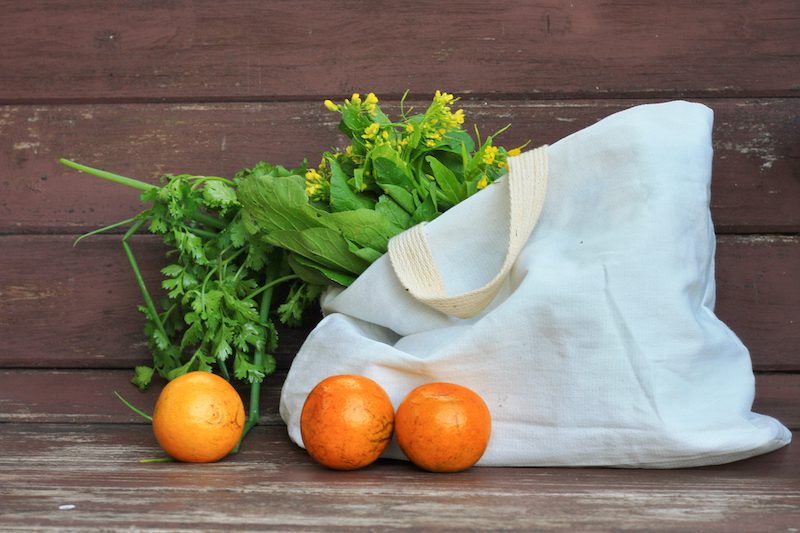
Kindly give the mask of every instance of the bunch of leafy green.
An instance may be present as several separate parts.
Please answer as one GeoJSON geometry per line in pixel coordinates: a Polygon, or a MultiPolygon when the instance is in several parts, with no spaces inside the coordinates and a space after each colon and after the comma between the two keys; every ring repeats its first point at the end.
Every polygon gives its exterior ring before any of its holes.
{"type": "MultiPolygon", "coordinates": [[[[276,368],[274,355],[278,340],[275,326],[270,317],[273,289],[277,286],[297,279],[288,266],[285,252],[248,233],[243,225],[241,206],[237,194],[238,183],[248,178],[250,170],[243,170],[232,179],[211,176],[175,175],[163,176],[161,187],[64,160],[60,161],[67,166],[106,179],[142,190],[141,201],[150,206],[134,217],[92,232],[83,237],[130,224],[121,241],[144,299],[139,308],[146,318],[144,327],[149,348],[153,357],[153,366],[137,366],[132,382],[144,391],[148,387],[155,372],[169,380],[194,370],[215,372],[230,380],[231,376],[250,383],[250,409],[246,429],[250,429],[259,419],[260,382],[276,368]],[[164,278],[161,284],[164,295],[157,303],[146,287],[128,239],[145,225],[151,233],[159,234],[168,248],[169,264],[161,270],[164,278]]],[[[282,308],[287,321],[298,320],[306,307],[314,303],[307,288],[299,292],[293,288],[282,308]]],[[[291,171],[279,166],[261,164],[256,168],[259,174],[283,177],[305,173],[306,166],[291,171]]]]}
{"type": "Polygon", "coordinates": [[[262,162],[228,178],[182,174],[164,176],[158,186],[61,159],[64,165],[142,191],[141,201],[149,206],[136,216],[86,234],[90,235],[129,225],[121,241],[145,303],[138,308],[145,316],[145,330],[154,365],[137,367],[132,382],[144,391],[156,373],[168,380],[194,370],[216,372],[229,380],[233,377],[250,383],[250,407],[244,434],[259,420],[260,383],[274,370],[278,339],[273,317],[290,326],[299,323],[305,310],[316,303],[325,285],[346,286],[387,250],[388,239],[413,225],[431,219],[496,180],[505,170],[507,156],[517,153],[493,145],[493,135],[476,143],[463,128],[464,112],[451,110],[455,97],[437,91],[426,112],[412,115],[400,101],[401,118],[394,123],[378,106],[378,98],[370,92],[363,100],[357,93],[340,105],[325,100],[327,109],[341,114],[340,128],[351,141],[345,149],[325,152],[318,168],[310,170],[306,164],[292,170],[262,162]],[[169,264],[162,269],[164,295],[156,302],[146,286],[129,243],[130,237],[144,227],[161,237],[168,248],[169,264]],[[286,298],[282,304],[273,306],[273,291],[284,285],[286,298]]]}
{"type": "Polygon", "coordinates": [[[347,286],[374,261],[385,253],[391,237],[416,224],[434,219],[446,210],[493,182],[505,172],[507,155],[518,153],[518,149],[508,151],[493,144],[493,135],[477,144],[464,128],[464,110],[452,111],[451,106],[456,100],[451,94],[437,92],[425,112],[413,115],[404,109],[405,95],[401,103],[401,118],[394,122],[379,108],[377,97],[371,93],[363,99],[357,93],[340,105],[325,101],[327,109],[341,114],[340,128],[352,143],[342,151],[325,152],[318,169],[308,169],[303,176],[284,177],[254,172],[239,184],[239,195],[243,214],[242,221],[251,234],[262,236],[264,241],[289,252],[288,262],[294,272],[310,286],[333,285],[347,286]]]}

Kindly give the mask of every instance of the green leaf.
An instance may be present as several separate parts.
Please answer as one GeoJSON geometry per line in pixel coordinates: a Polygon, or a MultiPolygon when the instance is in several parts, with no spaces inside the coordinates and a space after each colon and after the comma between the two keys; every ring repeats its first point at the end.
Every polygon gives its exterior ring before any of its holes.
{"type": "Polygon", "coordinates": [[[193,322],[189,328],[185,330],[181,340],[181,349],[194,345],[204,337],[204,328],[202,327],[202,323],[200,320],[193,322]]]}
{"type": "Polygon", "coordinates": [[[216,345],[214,349],[214,357],[218,360],[224,362],[231,354],[233,350],[229,343],[232,337],[231,331],[224,327],[221,327],[216,338],[216,345]]]}
{"type": "Polygon", "coordinates": [[[355,281],[355,276],[333,269],[324,266],[314,261],[295,254],[290,254],[288,260],[289,264],[293,271],[305,282],[317,285],[330,285],[332,281],[335,285],[348,286],[355,281]]]}
{"type": "Polygon", "coordinates": [[[145,391],[149,386],[151,382],[154,372],[154,368],[147,366],[136,366],[134,370],[134,376],[131,380],[131,383],[137,386],[141,391],[145,391]]]}
{"type": "Polygon", "coordinates": [[[359,247],[351,243],[351,252],[361,258],[370,263],[374,262],[386,253],[367,247],[359,247]]]}
{"type": "Polygon", "coordinates": [[[433,194],[428,194],[416,210],[412,216],[412,224],[417,224],[421,222],[433,220],[438,214],[435,201],[433,194]]]}
{"type": "MultiPolygon", "coordinates": [[[[280,321],[285,324],[292,326],[299,326],[304,312],[308,307],[317,303],[322,292],[322,286],[328,282],[324,281],[320,284],[299,283],[292,286],[285,302],[278,307],[277,311],[280,321]]],[[[268,350],[273,352],[275,348],[268,350]]]]}
{"type": "Polygon", "coordinates": [[[330,268],[356,274],[360,274],[368,265],[367,263],[350,252],[346,240],[337,232],[329,228],[310,228],[302,231],[274,231],[265,236],[266,240],[274,245],[282,247],[330,268]]]}
{"type": "Polygon", "coordinates": [[[170,344],[169,340],[164,333],[159,329],[157,328],[153,330],[151,337],[155,343],[157,347],[163,350],[167,348],[170,344]]]}
{"type": "Polygon", "coordinates": [[[402,187],[388,184],[381,184],[381,187],[388,196],[390,197],[409,214],[415,212],[415,202],[413,196],[409,191],[402,187]]]}
{"type": "Polygon", "coordinates": [[[250,177],[239,185],[239,198],[243,206],[243,214],[245,223],[263,231],[269,232],[275,230],[301,230],[318,226],[317,218],[323,216],[309,204],[305,191],[305,180],[298,176],[291,176],[284,178],[275,178],[271,176],[250,177]]]}
{"type": "Polygon", "coordinates": [[[243,355],[237,352],[233,364],[234,374],[237,379],[246,380],[250,381],[251,383],[258,382],[260,383],[266,375],[272,373],[275,368],[275,359],[270,355],[265,354],[262,361],[262,365],[258,366],[243,355]]]}
{"type": "Polygon", "coordinates": [[[375,211],[389,221],[392,225],[406,230],[409,227],[411,219],[409,212],[404,209],[393,199],[387,195],[381,195],[375,207],[375,211]]]}
{"type": "Polygon", "coordinates": [[[464,184],[459,181],[453,171],[448,168],[437,159],[429,155],[426,159],[430,165],[434,175],[435,180],[440,190],[451,206],[455,205],[466,198],[466,188],[464,184]]]}
{"type": "Polygon", "coordinates": [[[326,214],[321,220],[325,226],[335,229],[348,240],[353,241],[363,246],[371,247],[385,252],[390,238],[402,231],[403,227],[394,224],[380,212],[367,209],[360,209],[356,210],[326,214]]]}
{"type": "Polygon", "coordinates": [[[410,190],[415,188],[414,180],[406,162],[400,156],[397,152],[388,145],[384,144],[377,147],[371,151],[371,155],[376,182],[381,186],[388,185],[398,186],[410,190]]]}
{"type": "Polygon", "coordinates": [[[172,277],[176,277],[180,275],[184,272],[185,268],[181,265],[177,264],[171,264],[161,269],[161,273],[167,276],[172,277]]]}
{"type": "Polygon", "coordinates": [[[345,211],[365,208],[370,209],[374,208],[375,202],[367,197],[357,193],[352,190],[348,183],[348,178],[344,173],[336,160],[329,158],[328,160],[332,173],[330,184],[330,203],[334,211],[345,211]]]}
{"type": "Polygon", "coordinates": [[[345,105],[342,109],[342,119],[340,125],[340,129],[349,136],[359,138],[363,131],[371,122],[368,118],[362,115],[358,107],[345,105]]]}
{"type": "Polygon", "coordinates": [[[238,204],[236,192],[232,187],[221,181],[215,180],[210,180],[205,182],[203,189],[203,196],[204,202],[208,207],[221,208],[223,212],[228,208],[234,205],[238,204]]]}
{"type": "Polygon", "coordinates": [[[230,223],[227,228],[227,232],[233,246],[239,248],[245,245],[247,241],[248,233],[240,217],[238,217],[230,223]]]}

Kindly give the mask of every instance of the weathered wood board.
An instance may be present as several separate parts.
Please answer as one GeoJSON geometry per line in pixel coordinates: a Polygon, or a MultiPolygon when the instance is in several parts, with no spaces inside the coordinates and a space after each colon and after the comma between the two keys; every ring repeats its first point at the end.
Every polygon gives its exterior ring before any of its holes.
{"type": "MultiPolygon", "coordinates": [[[[260,160],[292,166],[307,158],[316,165],[321,153],[333,146],[344,147],[343,136],[337,132],[338,116],[326,111],[319,100],[297,102],[263,103],[122,104],[0,106],[0,233],[81,233],[130,217],[141,209],[138,191],[102,181],[59,165],[58,158],[67,158],[154,183],[164,173],[230,176],[260,160]]],[[[718,233],[800,232],[800,99],[700,99],[715,111],[713,170],[711,208],[718,233]]],[[[552,101],[495,99],[460,101],[468,119],[486,136],[511,123],[511,128],[497,139],[499,143],[511,148],[529,141],[535,146],[556,141],[622,109],[653,101],[621,99],[552,101]]],[[[388,109],[396,111],[396,98],[388,109]]],[[[418,108],[426,102],[413,102],[418,108]]]]}
{"type": "Polygon", "coordinates": [[[377,7],[350,3],[329,4],[312,0],[268,2],[147,2],[124,5],[97,0],[69,3],[34,0],[3,3],[4,32],[0,32],[0,100],[15,102],[109,100],[214,100],[291,98],[350,94],[354,88],[398,96],[407,88],[423,93],[449,89],[478,94],[592,97],[627,95],[796,96],[800,90],[797,29],[798,5],[794,0],[751,1],[575,3],[566,0],[526,2],[466,0],[445,8],[418,0],[377,7]]]}
{"type": "Polygon", "coordinates": [[[679,470],[552,469],[474,468],[458,474],[427,474],[402,461],[381,461],[362,471],[332,472],[313,463],[302,450],[291,444],[280,427],[257,427],[241,453],[215,465],[139,464],[138,459],[161,456],[147,427],[139,425],[56,425],[6,424],[0,438],[0,522],[5,530],[57,529],[73,531],[117,529],[186,531],[232,529],[237,531],[278,530],[332,531],[417,529],[443,531],[485,530],[648,531],[792,531],[800,522],[800,447],[788,447],[760,457],[728,465],[679,470]]]}

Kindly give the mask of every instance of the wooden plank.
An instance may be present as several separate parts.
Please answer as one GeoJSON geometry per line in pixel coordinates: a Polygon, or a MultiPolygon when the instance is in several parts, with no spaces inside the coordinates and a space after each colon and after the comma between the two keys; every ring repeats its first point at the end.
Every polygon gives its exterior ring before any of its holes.
{"type": "MultiPolygon", "coordinates": [[[[140,209],[139,192],[87,176],[58,165],[57,159],[65,157],[155,183],[163,173],[183,173],[228,175],[262,160],[294,166],[305,157],[315,163],[323,151],[334,145],[345,146],[344,138],[337,132],[337,117],[317,102],[263,103],[36,106],[0,106],[0,233],[83,232],[132,216],[140,209]]],[[[766,100],[713,99],[703,101],[715,111],[712,212],[718,232],[800,232],[800,125],[800,99],[766,100]]],[[[513,127],[498,139],[509,148],[532,140],[533,145],[551,143],[617,111],[645,102],[641,100],[524,101],[472,100],[461,102],[468,116],[486,135],[510,123],[513,127]]]]}
{"type": "Polygon", "coordinates": [[[358,89],[398,95],[407,88],[426,93],[445,86],[462,92],[528,94],[543,96],[669,95],[796,96],[800,90],[800,42],[796,37],[799,10],[795,0],[657,3],[641,1],[592,4],[568,2],[493,2],[491,6],[480,0],[465,0],[447,11],[447,20],[432,15],[430,5],[420,0],[389,4],[365,12],[345,2],[333,5],[315,0],[269,2],[246,1],[185,3],[177,1],[121,5],[97,0],[65,4],[46,0],[22,2],[3,1],[4,30],[0,35],[0,100],[8,102],[161,99],[265,99],[346,94],[358,89]]]}
{"type": "MultiPolygon", "coordinates": [[[[73,236],[20,236],[0,236],[0,273],[0,338],[5,339],[0,354],[0,367],[61,367],[127,368],[149,361],[142,331],[143,319],[136,309],[141,299],[130,268],[119,244],[119,236],[98,236],[84,241],[76,248],[72,247],[73,236]]],[[[799,343],[800,287],[793,276],[800,271],[800,237],[746,237],[724,236],[719,239],[717,251],[718,315],[739,335],[750,349],[756,370],[800,370],[796,347],[799,343]]],[[[158,286],[164,248],[152,235],[134,238],[133,247],[147,284],[154,291],[158,286]]],[[[280,367],[287,367],[310,328],[320,317],[310,315],[306,329],[282,328],[280,348],[277,355],[280,367]]]]}
{"type": "MultiPolygon", "coordinates": [[[[12,370],[0,369],[0,390],[4,391],[0,401],[0,422],[63,423],[149,423],[131,410],[115,397],[115,390],[135,406],[147,413],[152,414],[158,396],[166,383],[163,379],[156,377],[148,390],[144,393],[131,384],[132,369],[120,370],[12,370]]],[[[280,389],[286,376],[285,369],[267,377],[263,383],[260,410],[262,424],[282,425],[278,412],[280,389]]],[[[236,386],[245,402],[249,402],[249,387],[236,381],[236,386]]]]}
{"type": "MultiPolygon", "coordinates": [[[[0,258],[0,335],[5,341],[0,353],[0,366],[83,368],[128,368],[149,362],[150,357],[143,331],[144,319],[137,309],[142,300],[130,266],[120,245],[120,236],[96,236],[73,247],[74,236],[0,236],[0,248],[4,252],[0,258]]],[[[156,236],[134,236],[131,244],[145,282],[154,297],[159,294],[160,269],[167,264],[164,254],[167,250],[156,236]]],[[[279,327],[280,346],[275,356],[280,366],[287,367],[308,331],[310,326],[300,329],[279,327]]],[[[319,320],[319,313],[309,312],[309,325],[319,320]]]]}
{"type": "Polygon", "coordinates": [[[725,236],[719,240],[716,267],[717,291],[717,315],[735,331],[750,349],[756,368],[763,370],[797,370],[800,366],[800,355],[796,349],[800,344],[800,284],[797,277],[800,272],[800,236],[725,236]]]}
{"type": "Polygon", "coordinates": [[[0,525],[5,529],[54,529],[76,531],[115,529],[187,531],[199,527],[203,529],[332,531],[361,529],[486,530],[650,531],[790,531],[800,522],[800,447],[793,445],[763,456],[721,466],[675,470],[566,469],[546,468],[474,468],[458,474],[427,474],[402,461],[380,461],[363,470],[348,472],[329,471],[315,464],[276,427],[256,427],[250,444],[238,454],[213,465],[139,464],[137,459],[161,455],[147,429],[142,426],[46,426],[7,424],[0,434],[0,510],[0,525]]]}
{"type": "MultiPolygon", "coordinates": [[[[152,413],[155,402],[165,381],[157,378],[149,390],[141,394],[130,382],[132,370],[56,370],[0,369],[0,390],[4,391],[0,399],[0,422],[49,423],[146,423],[146,420],[133,413],[114,396],[114,391],[118,392],[134,405],[148,413],[152,413]]],[[[756,395],[754,411],[777,418],[793,431],[800,429],[800,374],[761,373],[756,375],[756,395]]],[[[280,389],[286,376],[286,370],[280,370],[264,380],[261,407],[262,423],[270,425],[283,425],[278,413],[280,389]]],[[[240,386],[239,390],[245,400],[249,399],[247,386],[240,386]]]]}

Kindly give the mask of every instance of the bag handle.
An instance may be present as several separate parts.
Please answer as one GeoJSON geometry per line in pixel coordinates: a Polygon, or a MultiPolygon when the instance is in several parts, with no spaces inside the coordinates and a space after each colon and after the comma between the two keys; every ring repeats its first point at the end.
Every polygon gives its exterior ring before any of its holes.
{"type": "Polygon", "coordinates": [[[547,144],[519,155],[507,158],[508,170],[507,176],[510,199],[508,233],[508,242],[505,259],[499,273],[485,286],[453,296],[448,295],[441,275],[435,263],[424,229],[424,224],[419,224],[394,237],[389,241],[388,252],[391,264],[403,287],[417,300],[447,315],[462,318],[469,318],[477,315],[494,299],[537,222],[544,204],[548,174],[547,144]]]}

